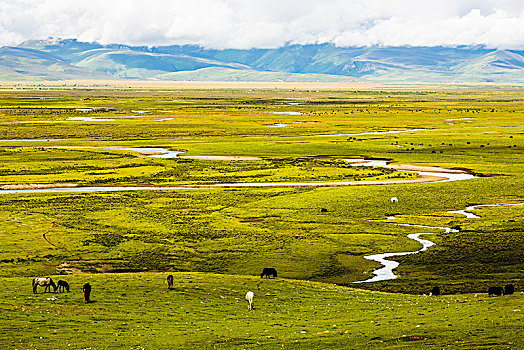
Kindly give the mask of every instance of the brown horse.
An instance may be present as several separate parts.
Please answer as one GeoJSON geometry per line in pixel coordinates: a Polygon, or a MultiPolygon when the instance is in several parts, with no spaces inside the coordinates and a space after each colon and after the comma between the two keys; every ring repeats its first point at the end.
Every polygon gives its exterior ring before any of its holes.
{"type": "Polygon", "coordinates": [[[70,288],[69,284],[65,281],[64,280],[60,280],[57,282],[58,292],[63,292],[64,290],[68,292],[69,292],[70,288]]]}
{"type": "Polygon", "coordinates": [[[168,275],[167,278],[168,289],[172,289],[173,285],[173,279],[174,281],[173,275],[168,275]]]}

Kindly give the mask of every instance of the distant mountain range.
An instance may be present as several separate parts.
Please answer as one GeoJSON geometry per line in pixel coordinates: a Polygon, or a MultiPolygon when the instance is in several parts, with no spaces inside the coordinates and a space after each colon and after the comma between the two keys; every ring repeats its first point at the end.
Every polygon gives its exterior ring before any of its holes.
{"type": "Polygon", "coordinates": [[[0,80],[8,81],[132,79],[145,80],[248,81],[363,81],[478,82],[524,83],[524,51],[514,50],[499,50],[476,46],[452,47],[338,47],[331,44],[291,45],[273,49],[251,49],[247,50],[233,49],[219,50],[190,45],[178,46],[138,47],[114,44],[110,45],[81,42],[73,39],[65,40],[31,40],[14,47],[7,46],[0,48],[0,80]]]}

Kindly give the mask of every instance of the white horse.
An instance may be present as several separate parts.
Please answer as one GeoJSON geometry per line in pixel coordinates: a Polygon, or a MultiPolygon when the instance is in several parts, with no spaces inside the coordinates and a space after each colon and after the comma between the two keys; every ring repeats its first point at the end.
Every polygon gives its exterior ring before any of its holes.
{"type": "Polygon", "coordinates": [[[391,197],[390,201],[392,202],[390,203],[398,203],[398,198],[396,197],[391,197]]]}
{"type": "Polygon", "coordinates": [[[53,287],[53,292],[55,292],[56,294],[57,287],[53,280],[49,277],[44,277],[46,278],[37,278],[33,279],[32,283],[33,291],[34,294],[37,294],[37,287],[39,286],[43,286],[45,287],[44,292],[47,292],[50,287],[53,287]]]}
{"type": "Polygon", "coordinates": [[[253,308],[254,302],[253,304],[254,293],[250,291],[249,290],[246,294],[245,298],[248,302],[249,304],[248,308],[249,310],[253,310],[253,308]]]}

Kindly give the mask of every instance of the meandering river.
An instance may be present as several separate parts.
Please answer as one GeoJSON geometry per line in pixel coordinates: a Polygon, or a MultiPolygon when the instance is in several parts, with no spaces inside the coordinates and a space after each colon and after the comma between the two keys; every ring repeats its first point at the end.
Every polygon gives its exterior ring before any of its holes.
{"type": "MultiPolygon", "coordinates": [[[[287,182],[257,183],[226,183],[207,185],[196,185],[166,186],[162,187],[156,186],[94,186],[78,187],[69,185],[64,187],[50,187],[34,186],[37,188],[0,189],[0,194],[14,193],[45,192],[103,192],[150,190],[192,190],[201,189],[224,188],[267,187],[325,187],[348,186],[403,184],[418,182],[440,182],[466,180],[475,178],[475,176],[461,171],[430,167],[431,168],[423,167],[419,168],[408,165],[404,165],[388,164],[388,160],[370,160],[359,158],[343,159],[355,166],[388,167],[394,169],[416,173],[423,178],[411,179],[366,181],[332,182],[292,183],[287,182]],[[426,169],[436,170],[434,171],[422,171],[426,169]]],[[[89,146],[29,146],[35,148],[94,149],[134,151],[144,154],[151,157],[162,158],[175,158],[184,151],[171,151],[164,148],[156,147],[127,147],[109,146],[105,147],[89,146]]],[[[253,160],[253,158],[231,157],[218,157],[222,160],[239,160],[246,159],[253,160]]]]}
{"type": "MultiPolygon", "coordinates": [[[[419,253],[424,251],[436,244],[429,240],[422,239],[418,236],[423,235],[433,234],[436,232],[424,232],[420,233],[408,234],[408,238],[415,240],[422,244],[422,248],[416,251],[376,254],[364,256],[365,259],[378,262],[383,265],[382,267],[377,269],[372,272],[374,276],[365,280],[352,282],[357,284],[362,283],[368,283],[396,279],[397,275],[394,274],[393,270],[399,266],[398,262],[387,259],[392,257],[409,255],[419,253]]],[[[524,202],[520,203],[500,204],[488,204],[469,206],[462,210],[447,211],[450,213],[454,213],[463,215],[467,218],[479,218],[481,217],[470,212],[477,208],[482,207],[511,206],[520,205],[524,205],[524,202]]],[[[414,224],[390,223],[395,225],[427,228],[433,231],[438,230],[443,230],[447,233],[456,233],[460,231],[449,227],[443,227],[419,225],[414,224]]],[[[389,220],[395,220],[395,217],[388,217],[389,220]]]]}
{"type": "MultiPolygon", "coordinates": [[[[156,190],[188,190],[222,188],[263,187],[302,187],[306,186],[313,187],[391,184],[411,183],[415,180],[398,180],[396,181],[335,182],[319,183],[227,183],[208,185],[191,185],[163,187],[155,186],[103,186],[81,187],[59,187],[12,189],[0,190],[0,194],[14,193],[49,192],[102,192],[156,190]]],[[[418,167],[406,165],[389,164],[387,160],[371,160],[359,158],[348,158],[343,160],[350,162],[354,166],[385,167],[393,168],[398,170],[415,172],[420,176],[426,176],[433,182],[463,181],[475,178],[475,176],[461,171],[431,167],[418,167]]],[[[432,234],[435,232],[410,233],[407,237],[421,243],[422,247],[418,251],[386,253],[369,255],[363,258],[381,263],[382,267],[372,272],[374,277],[352,283],[367,283],[388,280],[397,278],[393,271],[400,263],[387,259],[393,257],[414,254],[424,251],[436,243],[419,236],[432,234]]],[[[110,147],[60,146],[43,146],[48,148],[106,149],[111,150],[136,151],[151,157],[164,158],[175,158],[183,151],[170,151],[164,148],[110,147]]],[[[456,213],[464,215],[468,218],[479,218],[476,214],[471,213],[475,208],[502,205],[520,205],[524,203],[517,203],[513,204],[493,204],[470,206],[463,210],[449,211],[451,213],[456,213]]],[[[432,231],[443,230],[447,233],[452,232],[459,232],[448,227],[437,227],[396,223],[391,223],[396,225],[428,228],[432,231]]],[[[238,160],[242,157],[220,157],[220,160],[238,160]]],[[[395,217],[388,217],[389,220],[395,220],[395,217]]]]}

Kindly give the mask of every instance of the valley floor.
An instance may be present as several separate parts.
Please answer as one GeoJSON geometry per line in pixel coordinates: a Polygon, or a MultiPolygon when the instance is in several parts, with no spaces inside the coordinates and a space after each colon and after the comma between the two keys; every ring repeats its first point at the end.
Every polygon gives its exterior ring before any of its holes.
{"type": "Polygon", "coordinates": [[[372,89],[365,85],[296,86],[187,84],[143,85],[140,81],[124,86],[79,81],[77,86],[18,84],[0,87],[0,253],[0,347],[12,349],[203,348],[417,348],[524,349],[521,333],[524,259],[524,205],[492,205],[524,203],[524,94],[521,86],[440,86],[383,84],[372,89]],[[445,227],[424,238],[436,243],[421,253],[392,257],[397,262],[396,279],[371,283],[353,284],[371,277],[380,264],[363,258],[370,255],[421,250],[421,242],[411,239],[435,227],[445,227]],[[46,276],[70,282],[70,293],[31,293],[31,279],[46,276]],[[469,176],[465,181],[421,182],[413,167],[431,172],[439,168],[450,169],[446,176],[469,176]],[[487,297],[488,287],[515,284],[517,294],[500,297],[487,297]],[[372,167],[353,166],[340,158],[385,160],[372,167]],[[318,183],[375,183],[385,181],[390,185],[318,187],[318,183]],[[92,303],[83,304],[81,287],[87,281],[93,286],[92,303]],[[278,279],[260,279],[259,274],[264,266],[278,269],[278,279]],[[120,188],[124,191],[74,192],[81,187],[120,188]],[[244,295],[248,290],[255,293],[255,310],[248,311],[244,295]],[[158,158],[159,149],[185,153],[183,157],[158,158]],[[314,183],[307,187],[259,186],[266,184],[314,183]],[[168,274],[175,275],[174,289],[168,291],[165,281],[168,274]],[[424,296],[435,286],[442,288],[441,297],[424,296]],[[58,183],[61,191],[43,192],[58,183]],[[231,188],[204,188],[229,183],[231,188]],[[473,205],[474,215],[462,212],[473,205]],[[126,191],[129,186],[149,189],[126,191]],[[182,188],[189,185],[202,186],[197,189],[182,188]]]}

